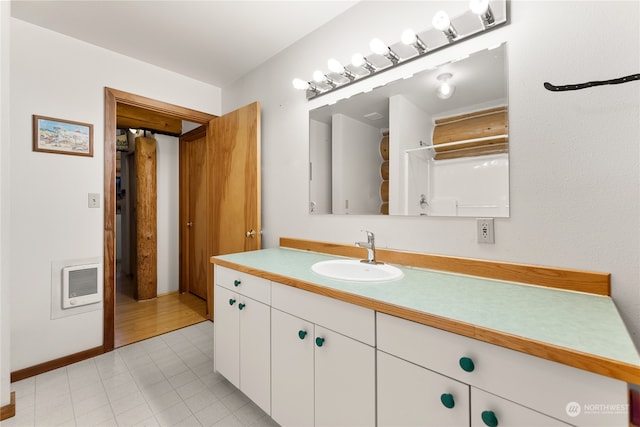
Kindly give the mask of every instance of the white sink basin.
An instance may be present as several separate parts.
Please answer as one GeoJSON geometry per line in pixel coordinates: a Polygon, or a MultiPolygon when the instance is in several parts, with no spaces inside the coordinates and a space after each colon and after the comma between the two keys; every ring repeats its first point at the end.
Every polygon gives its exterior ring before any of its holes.
{"type": "Polygon", "coordinates": [[[401,278],[403,274],[401,270],[393,266],[386,264],[370,264],[356,260],[329,260],[315,263],[311,268],[313,272],[329,278],[348,281],[368,282],[389,281],[401,278]]]}

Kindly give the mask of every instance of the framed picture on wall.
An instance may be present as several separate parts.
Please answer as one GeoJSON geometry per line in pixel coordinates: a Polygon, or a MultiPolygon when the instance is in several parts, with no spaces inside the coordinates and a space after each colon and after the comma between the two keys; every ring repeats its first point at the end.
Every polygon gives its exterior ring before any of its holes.
{"type": "Polygon", "coordinates": [[[53,118],[33,115],[33,151],[62,154],[85,156],[93,157],[93,125],[74,121],[53,118]]]}

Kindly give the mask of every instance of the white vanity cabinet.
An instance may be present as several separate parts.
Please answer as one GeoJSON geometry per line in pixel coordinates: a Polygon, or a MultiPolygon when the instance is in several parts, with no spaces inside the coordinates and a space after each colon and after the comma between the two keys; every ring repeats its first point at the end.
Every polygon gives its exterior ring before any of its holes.
{"type": "Polygon", "coordinates": [[[266,412],[270,414],[270,387],[270,353],[271,349],[270,322],[270,281],[222,267],[216,266],[215,274],[214,321],[214,368],[266,412]]]}
{"type": "Polygon", "coordinates": [[[465,427],[494,427],[498,426],[509,427],[566,427],[570,425],[563,422],[460,382],[378,350],[377,360],[378,412],[378,427],[465,427]]]}
{"type": "Polygon", "coordinates": [[[468,426],[470,409],[469,398],[469,386],[465,384],[378,350],[377,360],[378,427],[387,427],[412,426],[419,427],[455,427],[468,426]]]}
{"type": "Polygon", "coordinates": [[[375,397],[375,313],[371,310],[273,282],[272,285],[272,418],[282,426],[374,426],[376,422],[375,397]]]}
{"type": "Polygon", "coordinates": [[[571,425],[518,404],[470,386],[471,415],[470,422],[470,427],[570,427],[571,425]]]}
{"type": "MultiPolygon", "coordinates": [[[[484,416],[490,421],[483,421],[482,412],[492,412],[500,426],[587,426],[628,427],[628,411],[583,411],[579,414],[571,413],[566,408],[574,402],[579,405],[600,404],[627,404],[627,383],[588,372],[413,322],[377,312],[377,346],[380,361],[382,352],[404,360],[399,362],[410,364],[415,372],[419,372],[419,367],[427,369],[436,375],[442,375],[453,381],[468,385],[471,426],[492,426],[490,413],[484,416]]],[[[403,399],[386,392],[380,393],[383,384],[379,386],[379,410],[393,405],[387,399],[403,399]]],[[[378,369],[379,378],[391,376],[407,368],[387,367],[379,362],[378,369]]],[[[428,425],[419,419],[415,424],[409,422],[405,425],[428,425]]],[[[445,392],[440,390],[443,386],[434,382],[438,387],[432,394],[445,392]]],[[[404,393],[400,386],[397,393],[404,393]]]]}

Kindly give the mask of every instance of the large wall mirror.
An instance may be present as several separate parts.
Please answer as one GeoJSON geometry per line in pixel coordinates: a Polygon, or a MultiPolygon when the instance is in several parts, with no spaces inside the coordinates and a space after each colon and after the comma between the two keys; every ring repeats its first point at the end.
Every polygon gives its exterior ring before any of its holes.
{"type": "Polygon", "coordinates": [[[498,217],[509,217],[509,188],[507,46],[503,44],[473,53],[467,57],[414,75],[410,78],[397,80],[376,89],[309,111],[310,149],[310,212],[316,214],[401,215],[498,217]]]}

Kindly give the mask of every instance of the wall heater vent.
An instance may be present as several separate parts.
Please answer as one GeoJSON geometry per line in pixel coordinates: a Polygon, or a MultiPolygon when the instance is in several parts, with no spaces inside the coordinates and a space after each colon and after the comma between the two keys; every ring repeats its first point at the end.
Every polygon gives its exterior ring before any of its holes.
{"type": "Polygon", "coordinates": [[[62,272],[62,308],[67,309],[92,304],[98,303],[102,301],[102,287],[99,285],[102,272],[101,264],[86,264],[84,265],[79,265],[63,267],[62,272]]]}

